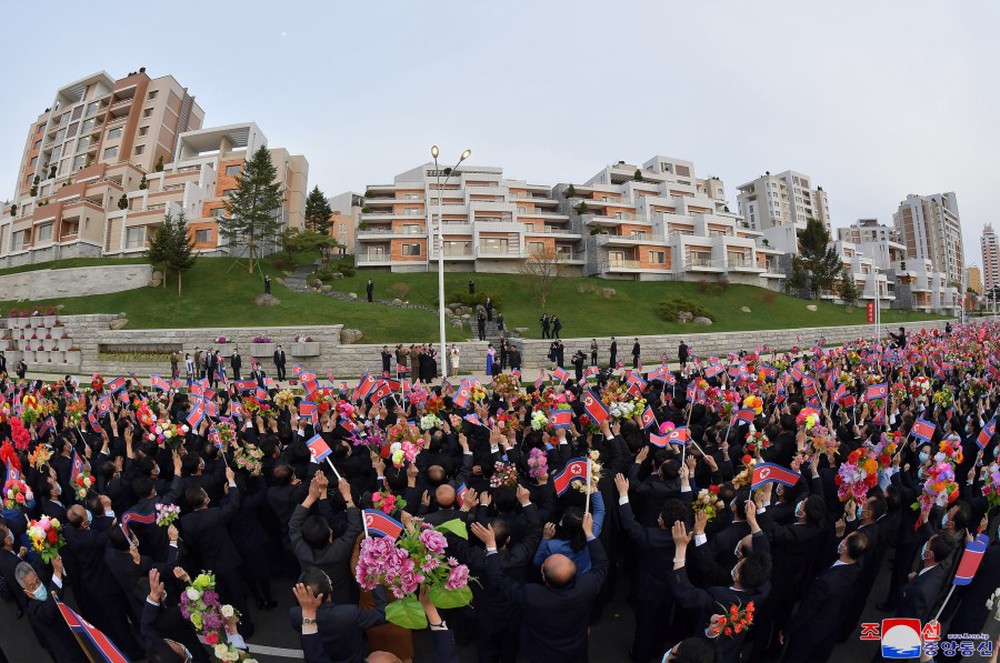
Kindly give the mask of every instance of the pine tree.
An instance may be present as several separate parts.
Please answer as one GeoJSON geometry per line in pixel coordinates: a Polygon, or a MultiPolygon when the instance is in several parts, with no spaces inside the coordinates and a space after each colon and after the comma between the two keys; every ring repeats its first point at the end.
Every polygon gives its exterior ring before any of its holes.
{"type": "Polygon", "coordinates": [[[178,295],[182,295],[182,274],[193,266],[196,258],[194,251],[194,242],[190,235],[185,215],[183,211],[175,218],[168,212],[164,222],[164,230],[168,235],[165,258],[167,266],[177,272],[178,282],[178,295]]]}
{"type": "Polygon", "coordinates": [[[305,209],[305,223],[308,230],[318,233],[328,234],[331,224],[330,218],[333,212],[325,196],[316,185],[309,194],[306,200],[305,209]]]}
{"type": "Polygon", "coordinates": [[[166,287],[167,279],[167,259],[168,247],[171,241],[171,233],[169,224],[171,220],[170,212],[167,212],[163,224],[150,239],[146,254],[147,258],[153,266],[162,266],[163,270],[163,286],[166,287]]]}
{"type": "Polygon", "coordinates": [[[853,307],[861,297],[861,293],[853,276],[847,268],[844,268],[841,273],[839,284],[839,295],[845,306],[849,309],[853,307]]]}
{"type": "Polygon", "coordinates": [[[819,299],[821,291],[830,289],[835,283],[843,268],[840,257],[835,249],[829,246],[830,242],[830,236],[824,225],[816,219],[808,219],[806,228],[798,232],[799,255],[793,259],[793,269],[798,268],[808,273],[809,281],[809,288],[815,299],[819,299]]]}
{"type": "Polygon", "coordinates": [[[231,247],[245,246],[248,259],[248,272],[252,274],[263,242],[276,237],[281,223],[279,211],[283,201],[280,184],[276,182],[277,172],[267,149],[262,146],[253,155],[236,178],[236,187],[225,202],[227,216],[219,219],[219,231],[231,247]]]}

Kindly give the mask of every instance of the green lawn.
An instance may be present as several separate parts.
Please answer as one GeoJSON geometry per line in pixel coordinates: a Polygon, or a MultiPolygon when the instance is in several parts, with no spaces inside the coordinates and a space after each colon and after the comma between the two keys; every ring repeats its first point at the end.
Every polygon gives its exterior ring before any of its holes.
{"type": "MultiPolygon", "coordinates": [[[[241,327],[305,324],[341,324],[364,331],[366,342],[433,340],[437,334],[437,314],[425,311],[390,308],[361,302],[344,302],[318,294],[290,292],[276,281],[283,273],[269,260],[263,265],[272,278],[272,292],[283,301],[279,307],[257,308],[252,299],[263,290],[259,276],[248,274],[244,263],[234,267],[232,258],[200,258],[184,279],[184,295],[178,298],[173,274],[167,288],[144,288],[113,294],[30,302],[36,305],[63,304],[65,314],[126,312],[130,328],[241,327]]],[[[611,281],[588,278],[560,278],[555,281],[546,312],[561,317],[564,336],[634,335],[707,331],[759,330],[788,327],[860,324],[866,319],[863,307],[848,311],[842,307],[820,302],[818,312],[807,311],[808,301],[747,286],[730,285],[724,292],[704,291],[700,284],[611,281]],[[655,307],[661,300],[678,297],[696,301],[714,315],[715,324],[709,328],[667,323],[658,318],[655,307]],[[618,293],[610,299],[602,295],[603,288],[614,288],[618,293]],[[750,314],[739,312],[744,304],[753,310],[750,314]]],[[[542,311],[522,275],[473,274],[478,293],[492,294],[510,327],[528,327],[527,338],[540,338],[538,319],[542,311]]],[[[373,278],[376,298],[393,299],[395,284],[404,284],[408,290],[402,298],[414,303],[437,306],[437,278],[435,273],[405,274],[359,271],[356,276],[333,282],[335,289],[364,296],[366,280],[373,278]]],[[[468,273],[446,273],[446,294],[467,292],[468,273]]],[[[926,315],[884,311],[883,323],[937,318],[926,315]]],[[[112,262],[106,261],[75,260],[58,262],[59,267],[112,262]]],[[[3,310],[24,306],[26,302],[0,301],[3,310]]]]}

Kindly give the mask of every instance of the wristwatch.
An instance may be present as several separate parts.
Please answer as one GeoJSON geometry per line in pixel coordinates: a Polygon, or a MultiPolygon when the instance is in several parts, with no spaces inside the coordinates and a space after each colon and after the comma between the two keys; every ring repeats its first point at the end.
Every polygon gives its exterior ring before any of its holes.
{"type": "Polygon", "coordinates": [[[317,620],[316,619],[303,617],[302,622],[305,625],[312,625],[317,624],[317,620]]]}

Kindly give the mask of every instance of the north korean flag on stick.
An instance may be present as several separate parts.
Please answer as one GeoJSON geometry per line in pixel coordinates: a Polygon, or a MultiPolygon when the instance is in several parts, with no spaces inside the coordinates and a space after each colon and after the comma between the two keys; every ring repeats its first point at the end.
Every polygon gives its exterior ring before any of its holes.
{"type": "Polygon", "coordinates": [[[760,463],[754,467],[751,489],[754,490],[768,483],[778,483],[790,487],[794,486],[800,480],[800,475],[788,469],[773,463],[760,463]]]}

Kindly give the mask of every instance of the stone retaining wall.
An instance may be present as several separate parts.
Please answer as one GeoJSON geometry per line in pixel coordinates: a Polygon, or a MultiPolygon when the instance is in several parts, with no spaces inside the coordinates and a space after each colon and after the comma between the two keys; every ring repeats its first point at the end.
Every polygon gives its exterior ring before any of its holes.
{"type": "Polygon", "coordinates": [[[32,301],[106,294],[139,288],[149,285],[153,270],[150,264],[129,264],[125,265],[108,265],[55,269],[46,269],[12,274],[0,275],[0,292],[16,293],[16,299],[32,301]]]}
{"type": "MultiPolygon", "coordinates": [[[[79,372],[86,375],[97,372],[107,375],[169,373],[169,361],[155,362],[112,361],[98,357],[98,346],[118,346],[122,348],[172,344],[191,354],[195,348],[219,347],[227,357],[238,345],[243,359],[244,373],[249,372],[250,340],[256,336],[269,336],[286,351],[289,375],[292,365],[299,362],[320,375],[328,373],[346,378],[381,370],[380,344],[343,344],[339,341],[343,325],[224,329],[220,328],[136,330],[110,328],[117,315],[81,315],[59,317],[83,353],[80,366],[49,364],[29,365],[29,370],[52,373],[79,372]],[[309,356],[292,355],[292,339],[297,336],[311,336],[319,347],[309,349],[309,356]],[[222,336],[229,337],[232,342],[220,345],[214,340],[222,336]]],[[[701,356],[718,355],[752,349],[758,342],[785,351],[793,346],[808,347],[824,336],[830,346],[874,333],[873,325],[846,326],[741,332],[676,334],[639,337],[643,362],[648,365],[658,363],[664,351],[674,360],[681,340],[686,340],[692,351],[701,356]]],[[[485,370],[486,342],[458,342],[462,353],[461,371],[482,374],[485,370]]],[[[523,366],[527,372],[550,364],[546,357],[550,340],[523,340],[523,366]]],[[[566,364],[578,348],[589,355],[590,338],[564,339],[566,364]]],[[[618,357],[630,365],[633,336],[619,336],[618,341],[618,357]]],[[[908,332],[926,328],[943,328],[945,320],[905,323],[908,332]]],[[[607,363],[610,337],[598,337],[599,363],[607,363]]],[[[269,374],[274,375],[273,360],[269,356],[258,359],[269,374]]],[[[900,325],[888,325],[883,331],[893,330],[900,325]]]]}

